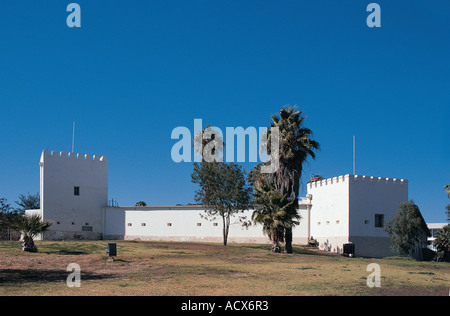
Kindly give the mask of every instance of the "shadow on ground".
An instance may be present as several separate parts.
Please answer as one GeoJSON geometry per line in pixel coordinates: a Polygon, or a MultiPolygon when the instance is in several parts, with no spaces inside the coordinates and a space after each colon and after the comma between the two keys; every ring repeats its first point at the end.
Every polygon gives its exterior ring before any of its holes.
{"type": "Polygon", "coordinates": [[[56,252],[51,252],[51,254],[66,255],[85,255],[90,254],[89,252],[81,251],[71,251],[63,249],[56,252]]]}
{"type": "MultiPolygon", "coordinates": [[[[14,284],[35,283],[62,282],[66,282],[67,279],[71,272],[63,270],[36,270],[32,269],[28,270],[16,269],[0,269],[0,287],[4,285],[14,284]]],[[[111,274],[100,274],[88,272],[81,272],[81,279],[85,281],[88,280],[99,280],[111,278],[114,278],[115,276],[111,274]]]]}

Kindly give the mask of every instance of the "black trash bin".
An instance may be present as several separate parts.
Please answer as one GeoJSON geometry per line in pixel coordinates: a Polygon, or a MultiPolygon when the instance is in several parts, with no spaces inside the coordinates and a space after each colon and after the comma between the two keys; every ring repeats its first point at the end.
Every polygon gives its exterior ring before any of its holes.
{"type": "Polygon", "coordinates": [[[107,252],[110,258],[111,257],[117,256],[117,252],[116,243],[108,243],[108,250],[107,252]]]}
{"type": "Polygon", "coordinates": [[[343,255],[346,256],[350,257],[354,257],[355,253],[355,245],[352,243],[348,243],[343,245],[343,255]]]}

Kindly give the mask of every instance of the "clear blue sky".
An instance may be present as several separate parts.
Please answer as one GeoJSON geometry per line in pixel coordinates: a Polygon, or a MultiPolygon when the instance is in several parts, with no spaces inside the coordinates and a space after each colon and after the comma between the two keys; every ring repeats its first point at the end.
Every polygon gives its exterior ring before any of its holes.
{"type": "Polygon", "coordinates": [[[185,126],[193,130],[193,120],[197,118],[223,129],[227,126],[269,126],[271,114],[277,113],[284,104],[296,105],[308,116],[305,122],[321,145],[317,159],[306,164],[302,182],[306,183],[311,171],[329,177],[352,173],[352,134],[357,138],[357,174],[409,179],[409,199],[414,199],[428,222],[446,221],[445,207],[449,202],[443,188],[450,180],[449,150],[450,84],[450,4],[448,0],[422,1],[377,1],[381,7],[381,28],[369,28],[366,24],[368,1],[292,1],[234,0],[76,1],[81,7],[81,28],[68,28],[66,7],[71,1],[20,0],[0,3],[0,34],[1,180],[0,195],[13,204],[19,194],[39,192],[39,159],[42,149],[71,151],[72,122],[76,121],[75,152],[105,155],[109,157],[109,196],[128,206],[141,199],[152,205],[170,205],[193,202],[196,186],[190,182],[191,163],[173,163],[170,153],[175,141],[169,137],[176,126],[185,126]]]}

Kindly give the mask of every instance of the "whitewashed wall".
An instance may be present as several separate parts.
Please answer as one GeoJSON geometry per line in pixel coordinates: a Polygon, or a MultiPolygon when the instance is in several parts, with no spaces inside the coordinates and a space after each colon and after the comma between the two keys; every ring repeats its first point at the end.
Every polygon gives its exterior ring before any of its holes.
{"type": "Polygon", "coordinates": [[[342,251],[342,245],[348,242],[349,230],[349,181],[348,175],[312,182],[307,185],[307,193],[311,195],[311,235],[318,240],[321,249],[334,252],[338,252],[342,251]]]}
{"type": "Polygon", "coordinates": [[[355,244],[356,255],[380,257],[392,255],[390,238],[383,227],[375,227],[375,214],[382,214],[385,222],[393,219],[400,203],[408,200],[408,180],[354,175],[346,175],[318,181],[308,184],[307,191],[312,196],[311,219],[311,234],[319,241],[321,249],[336,252],[341,252],[345,243],[351,242],[355,244]]]}
{"type": "Polygon", "coordinates": [[[45,233],[45,238],[53,239],[68,238],[78,235],[88,238],[98,238],[102,232],[102,209],[107,206],[108,196],[108,157],[60,152],[44,150],[40,158],[41,178],[41,206],[43,219],[53,222],[49,232],[45,233]],[[74,195],[74,186],[81,188],[79,196],[74,195]]]}
{"type": "Polygon", "coordinates": [[[397,210],[402,202],[408,201],[408,181],[401,179],[361,176],[350,176],[349,187],[350,185],[350,194],[349,199],[350,203],[349,240],[356,244],[356,255],[362,256],[381,257],[394,255],[391,248],[391,241],[389,236],[384,229],[384,224],[394,218],[397,210]],[[382,227],[375,227],[375,214],[383,215],[383,220],[382,227]]]}
{"type": "Polygon", "coordinates": [[[375,214],[384,214],[384,222],[393,219],[398,208],[402,202],[408,201],[408,181],[401,179],[384,178],[378,177],[356,176],[350,176],[350,194],[349,198],[350,204],[350,228],[349,235],[354,236],[381,237],[389,237],[383,228],[375,227],[375,214]]]}
{"type": "MultiPolygon", "coordinates": [[[[197,206],[178,206],[170,207],[134,207],[106,208],[105,214],[106,220],[105,238],[152,240],[204,241],[223,242],[223,225],[222,218],[219,216],[214,220],[200,216],[205,214],[205,209],[197,206]]],[[[250,220],[253,210],[248,210],[232,218],[230,228],[228,242],[246,242],[251,243],[256,242],[261,243],[270,242],[267,237],[262,233],[262,226],[253,224],[247,228],[243,227],[237,216],[246,218],[243,220],[250,220]]],[[[299,211],[302,217],[301,224],[294,229],[294,242],[305,243],[306,239],[307,213],[305,209],[299,211]]]]}

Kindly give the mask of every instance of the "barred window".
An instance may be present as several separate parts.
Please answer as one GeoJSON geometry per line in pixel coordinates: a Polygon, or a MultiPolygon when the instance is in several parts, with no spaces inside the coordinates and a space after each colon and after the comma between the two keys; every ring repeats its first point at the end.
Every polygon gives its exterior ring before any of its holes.
{"type": "Polygon", "coordinates": [[[384,227],[384,214],[375,214],[375,227],[384,227]]]}

